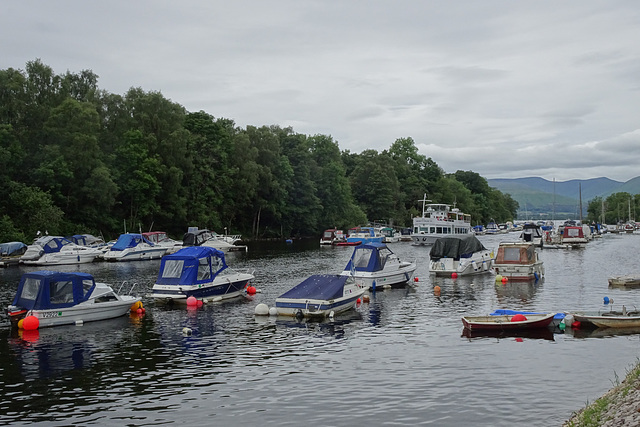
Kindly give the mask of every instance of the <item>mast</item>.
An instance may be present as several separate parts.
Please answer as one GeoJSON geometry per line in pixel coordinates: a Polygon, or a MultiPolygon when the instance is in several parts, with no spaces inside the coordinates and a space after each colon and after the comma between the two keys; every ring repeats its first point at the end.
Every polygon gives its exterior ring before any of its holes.
{"type": "Polygon", "coordinates": [[[582,214],[582,207],[581,190],[581,183],[579,183],[579,216],[581,224],[583,219],[582,214]]]}
{"type": "Polygon", "coordinates": [[[556,201],[556,197],[555,180],[555,176],[553,179],[553,206],[552,219],[555,223],[555,215],[556,201]]]}

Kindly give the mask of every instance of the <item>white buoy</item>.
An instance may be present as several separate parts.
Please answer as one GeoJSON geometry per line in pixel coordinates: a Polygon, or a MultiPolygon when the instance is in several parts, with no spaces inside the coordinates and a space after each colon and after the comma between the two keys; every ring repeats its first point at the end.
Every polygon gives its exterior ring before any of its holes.
{"type": "Polygon", "coordinates": [[[331,312],[330,310],[329,317],[331,319],[333,319],[335,314],[333,310],[331,312]]]}
{"type": "Polygon", "coordinates": [[[186,327],[185,326],[182,330],[182,334],[185,336],[191,336],[192,334],[192,330],[190,328],[186,327]]]}
{"type": "Polygon", "coordinates": [[[269,308],[267,304],[261,303],[255,307],[254,313],[255,315],[264,316],[269,315],[269,308]]]}
{"type": "Polygon", "coordinates": [[[276,307],[273,307],[269,308],[269,315],[271,316],[275,316],[279,313],[278,312],[276,307]]]}
{"type": "Polygon", "coordinates": [[[390,289],[391,287],[392,286],[388,284],[384,284],[386,285],[383,285],[383,289],[390,289]]]}
{"type": "Polygon", "coordinates": [[[209,303],[209,299],[207,298],[206,298],[202,300],[203,302],[203,304],[209,303]]]}
{"type": "Polygon", "coordinates": [[[76,326],[83,326],[83,320],[76,320],[75,323],[76,326]]]}
{"type": "Polygon", "coordinates": [[[210,301],[214,302],[217,302],[222,300],[222,297],[218,296],[214,298],[210,301]]]}

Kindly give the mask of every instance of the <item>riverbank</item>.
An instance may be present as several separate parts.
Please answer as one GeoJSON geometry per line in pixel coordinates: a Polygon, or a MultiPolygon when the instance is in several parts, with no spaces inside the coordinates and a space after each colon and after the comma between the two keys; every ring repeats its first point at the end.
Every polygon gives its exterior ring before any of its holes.
{"type": "Polygon", "coordinates": [[[630,369],[623,381],[594,402],[577,412],[568,420],[563,425],[563,427],[606,427],[629,426],[640,425],[640,361],[635,366],[630,369]]]}

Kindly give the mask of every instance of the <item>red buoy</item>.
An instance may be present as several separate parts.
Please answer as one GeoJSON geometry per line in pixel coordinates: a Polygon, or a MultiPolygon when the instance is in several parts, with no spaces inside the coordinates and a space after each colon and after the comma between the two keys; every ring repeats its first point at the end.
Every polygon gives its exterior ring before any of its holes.
{"type": "Polygon", "coordinates": [[[522,314],[516,314],[511,318],[511,322],[518,322],[525,321],[528,319],[522,314]]]}
{"type": "Polygon", "coordinates": [[[455,272],[454,271],[451,275],[451,277],[455,279],[456,278],[458,277],[458,274],[455,272]]]}
{"type": "Polygon", "coordinates": [[[189,296],[186,301],[187,306],[196,306],[197,304],[197,299],[193,296],[189,296]]]}
{"type": "Polygon", "coordinates": [[[39,326],[39,319],[36,317],[32,315],[25,317],[23,324],[24,331],[25,330],[37,330],[39,326]]]}

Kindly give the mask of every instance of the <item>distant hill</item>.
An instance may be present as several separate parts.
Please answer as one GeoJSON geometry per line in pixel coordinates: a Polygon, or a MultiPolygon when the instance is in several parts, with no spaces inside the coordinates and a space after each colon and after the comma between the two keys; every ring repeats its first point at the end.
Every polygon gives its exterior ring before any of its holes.
{"type": "Polygon", "coordinates": [[[622,192],[627,192],[631,194],[640,194],[640,176],[625,182],[621,182],[602,177],[588,180],[551,181],[538,177],[526,177],[528,178],[504,179],[488,179],[488,184],[502,192],[508,194],[519,203],[520,207],[518,214],[518,219],[552,218],[555,212],[555,218],[579,218],[580,214],[578,206],[581,192],[583,207],[583,215],[586,215],[586,208],[589,201],[598,196],[605,198],[613,193],[622,192]]]}

